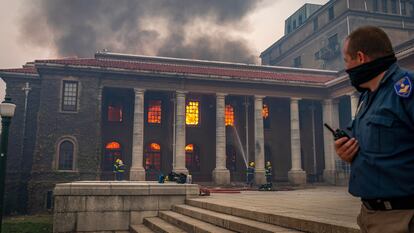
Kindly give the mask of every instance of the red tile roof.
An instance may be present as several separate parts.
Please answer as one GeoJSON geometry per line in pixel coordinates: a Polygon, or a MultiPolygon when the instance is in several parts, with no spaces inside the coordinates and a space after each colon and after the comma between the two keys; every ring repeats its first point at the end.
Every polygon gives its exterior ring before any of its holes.
{"type": "MultiPolygon", "coordinates": [[[[35,64],[53,64],[94,68],[111,68],[128,70],[132,70],[152,72],[160,72],[186,74],[213,76],[219,76],[249,79],[260,79],[314,83],[325,83],[335,78],[335,75],[321,74],[307,74],[306,71],[301,72],[299,69],[296,74],[293,70],[288,73],[281,71],[271,71],[264,69],[260,70],[260,66],[256,66],[251,69],[247,68],[234,68],[214,66],[201,66],[189,64],[190,65],[173,64],[158,62],[153,62],[131,61],[106,59],[86,58],[76,58],[72,59],[35,60],[35,64]]],[[[14,69],[0,70],[6,72],[26,73],[31,72],[36,73],[36,69],[32,68],[22,69],[14,69]]]]}
{"type": "Polygon", "coordinates": [[[19,73],[26,74],[37,74],[37,71],[35,67],[33,66],[29,66],[31,67],[18,68],[4,69],[0,69],[0,72],[19,73]]]}

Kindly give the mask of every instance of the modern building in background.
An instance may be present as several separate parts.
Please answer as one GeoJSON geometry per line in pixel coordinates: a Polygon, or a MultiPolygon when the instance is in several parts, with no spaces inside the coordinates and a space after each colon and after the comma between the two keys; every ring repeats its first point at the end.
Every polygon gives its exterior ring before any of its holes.
{"type": "Polygon", "coordinates": [[[397,46],[405,42],[414,38],[414,1],[400,0],[332,0],[322,6],[306,4],[285,21],[285,35],[264,51],[260,55],[263,65],[286,66],[291,67],[336,70],[343,70],[343,61],[341,55],[341,44],[344,38],[351,32],[357,28],[364,25],[372,25],[381,27],[389,36],[394,46],[397,46]]]}
{"type": "Polygon", "coordinates": [[[304,5],[288,18],[285,21],[285,35],[286,35],[294,31],[304,23],[305,23],[308,18],[323,5],[314,4],[310,4],[308,3],[304,5]]]}

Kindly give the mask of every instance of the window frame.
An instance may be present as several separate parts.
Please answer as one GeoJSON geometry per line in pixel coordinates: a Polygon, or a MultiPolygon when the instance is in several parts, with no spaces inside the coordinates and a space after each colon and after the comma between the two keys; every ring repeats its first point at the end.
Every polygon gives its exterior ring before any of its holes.
{"type": "Polygon", "coordinates": [[[373,10],[374,12],[378,12],[379,10],[379,5],[378,0],[373,0],[373,10]]]}
{"type": "Polygon", "coordinates": [[[187,99],[185,105],[185,126],[188,127],[200,127],[201,125],[201,101],[198,99],[187,99]],[[197,102],[198,104],[198,113],[197,119],[198,117],[198,123],[196,124],[187,124],[187,106],[188,106],[190,102],[197,102]]]}
{"type": "Polygon", "coordinates": [[[122,104],[116,105],[118,104],[108,104],[106,108],[106,121],[109,123],[123,123],[124,121],[124,106],[122,104]],[[114,121],[109,119],[109,107],[119,107],[120,109],[120,121],[114,121]]]}
{"type": "Polygon", "coordinates": [[[383,13],[387,13],[388,11],[388,1],[386,0],[382,0],[382,11],[383,13]]]}
{"type": "Polygon", "coordinates": [[[150,126],[161,126],[163,123],[163,100],[161,99],[149,99],[147,103],[146,110],[145,118],[146,120],[146,124],[150,126]],[[160,109],[159,113],[160,117],[160,121],[159,123],[153,122],[149,122],[149,117],[151,102],[153,101],[159,101],[160,103],[160,109]]]}
{"type": "Polygon", "coordinates": [[[224,110],[225,118],[225,127],[228,126],[234,127],[235,125],[235,110],[232,104],[225,104],[225,112],[224,110]],[[227,117],[231,117],[232,119],[231,125],[229,121],[230,121],[227,117]],[[231,108],[231,112],[227,112],[228,107],[229,108],[231,108]]]}
{"type": "Polygon", "coordinates": [[[62,172],[77,172],[78,170],[77,165],[78,145],[76,138],[72,136],[64,136],[59,139],[56,144],[55,154],[53,164],[55,171],[62,172]],[[62,144],[67,141],[73,144],[72,164],[72,169],[68,170],[64,170],[60,169],[60,149],[62,144]]]}
{"type": "Polygon", "coordinates": [[[398,0],[391,0],[391,13],[393,14],[397,14],[398,13],[397,10],[397,4],[398,6],[397,1],[398,0]]]}
{"type": "Polygon", "coordinates": [[[79,98],[80,82],[77,80],[69,80],[63,79],[62,82],[61,95],[60,110],[61,112],[70,113],[77,113],[79,110],[79,98]],[[72,96],[66,96],[65,93],[66,88],[66,84],[76,84],[76,92],[74,98],[75,96],[75,104],[73,109],[68,109],[64,107],[66,106],[73,106],[71,105],[65,105],[65,97],[74,97],[72,96]]]}
{"type": "Polygon", "coordinates": [[[315,17],[313,20],[313,31],[316,32],[319,28],[318,17],[315,17]]]}
{"type": "Polygon", "coordinates": [[[407,7],[406,2],[407,1],[404,0],[400,1],[400,11],[401,15],[404,15],[404,17],[407,13],[407,7]]]}
{"type": "Polygon", "coordinates": [[[302,56],[298,56],[294,58],[293,63],[294,67],[299,68],[302,66],[301,57],[302,56]]]}
{"type": "Polygon", "coordinates": [[[334,8],[334,6],[332,6],[328,8],[328,20],[330,21],[334,19],[335,19],[334,8]]]}

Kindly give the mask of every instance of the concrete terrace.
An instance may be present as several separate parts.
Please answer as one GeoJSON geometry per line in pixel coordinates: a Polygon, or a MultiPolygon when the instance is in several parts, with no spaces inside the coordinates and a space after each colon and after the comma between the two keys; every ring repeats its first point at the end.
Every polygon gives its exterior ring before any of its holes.
{"type": "Polygon", "coordinates": [[[320,232],[359,232],[356,220],[360,207],[360,203],[359,199],[350,195],[347,191],[347,187],[323,186],[317,186],[304,189],[288,191],[263,192],[255,191],[244,191],[238,194],[230,194],[212,193],[211,196],[194,199],[190,201],[201,202],[221,206],[231,207],[233,212],[242,212],[245,210],[253,212],[258,218],[262,213],[270,215],[279,216],[286,219],[288,224],[301,225],[311,222],[316,223],[315,225],[329,230],[320,232]],[[334,230],[330,227],[324,227],[321,225],[341,226],[344,230],[334,230]]]}

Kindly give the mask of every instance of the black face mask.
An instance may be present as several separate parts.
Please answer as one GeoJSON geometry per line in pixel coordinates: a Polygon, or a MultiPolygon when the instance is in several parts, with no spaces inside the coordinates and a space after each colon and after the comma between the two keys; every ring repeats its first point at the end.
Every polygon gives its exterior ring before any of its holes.
{"type": "Polygon", "coordinates": [[[361,89],[360,85],[367,82],[371,80],[377,76],[381,73],[385,71],[393,64],[397,61],[397,60],[394,54],[392,54],[387,56],[379,58],[375,60],[365,63],[353,68],[346,70],[346,71],[349,75],[349,77],[351,81],[352,86],[354,86],[360,93],[368,89],[362,88],[361,89]]]}

